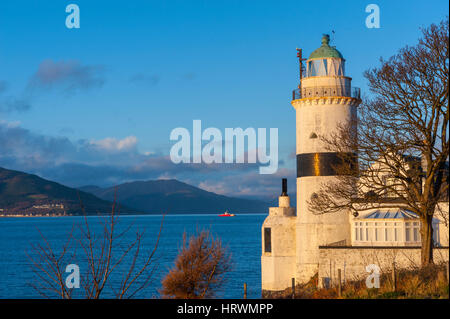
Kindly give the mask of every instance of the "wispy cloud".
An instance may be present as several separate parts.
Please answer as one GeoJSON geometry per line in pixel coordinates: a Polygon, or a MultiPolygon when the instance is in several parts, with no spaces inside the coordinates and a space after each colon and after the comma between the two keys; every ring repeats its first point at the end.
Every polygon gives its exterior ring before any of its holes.
{"type": "Polygon", "coordinates": [[[12,96],[8,96],[0,100],[0,112],[23,112],[28,110],[32,107],[31,106],[30,102],[26,99],[17,98],[12,96]]]}
{"type": "Polygon", "coordinates": [[[93,89],[102,87],[105,81],[104,75],[105,67],[101,65],[82,65],[80,62],[72,60],[66,61],[56,61],[48,59],[41,62],[37,70],[30,79],[29,86],[31,88],[48,89],[59,88],[63,89],[66,93],[73,93],[77,91],[93,89]]]}
{"type": "Polygon", "coordinates": [[[0,94],[1,94],[6,91],[7,87],[8,87],[8,83],[6,81],[0,80],[0,94]]]}
{"type": "Polygon", "coordinates": [[[182,78],[185,80],[193,80],[195,79],[197,75],[195,73],[191,72],[187,73],[186,73],[182,75],[182,78]]]}
{"type": "Polygon", "coordinates": [[[142,73],[138,73],[133,75],[129,78],[129,83],[139,84],[143,85],[154,86],[158,84],[160,80],[160,76],[155,74],[151,74],[149,75],[142,73]]]}
{"type": "Polygon", "coordinates": [[[75,187],[86,185],[110,186],[129,181],[174,178],[213,192],[225,195],[252,198],[270,198],[279,194],[280,177],[289,177],[295,184],[295,172],[280,168],[276,174],[270,175],[259,175],[258,170],[259,164],[176,164],[171,161],[169,156],[159,153],[147,152],[143,153],[138,150],[138,138],[134,136],[128,136],[123,138],[109,137],[93,140],[79,140],[73,141],[65,137],[55,137],[38,134],[21,127],[20,123],[0,121],[0,166],[37,174],[45,178],[75,187]]]}
{"type": "Polygon", "coordinates": [[[21,112],[27,111],[31,108],[31,104],[28,98],[18,98],[12,95],[4,96],[4,93],[8,90],[9,84],[7,81],[0,80],[0,113],[21,112]]]}
{"type": "Polygon", "coordinates": [[[281,194],[281,178],[288,178],[289,194],[292,195],[296,192],[295,186],[296,178],[295,169],[280,168],[276,174],[262,175],[257,172],[252,170],[241,172],[238,174],[232,174],[224,176],[218,180],[212,179],[206,179],[198,183],[198,186],[206,190],[221,194],[230,196],[254,198],[270,199],[275,198],[281,194]]]}
{"type": "Polygon", "coordinates": [[[111,137],[100,140],[94,140],[89,142],[90,145],[98,149],[103,151],[114,152],[127,152],[131,150],[135,150],[137,145],[137,138],[134,136],[129,136],[123,139],[110,138],[111,137]]]}

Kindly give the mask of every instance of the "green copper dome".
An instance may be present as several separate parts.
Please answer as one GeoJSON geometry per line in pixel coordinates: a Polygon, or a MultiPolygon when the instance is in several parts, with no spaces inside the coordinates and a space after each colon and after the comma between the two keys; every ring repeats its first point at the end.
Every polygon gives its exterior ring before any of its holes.
{"type": "Polygon", "coordinates": [[[322,38],[322,46],[317,49],[310,54],[309,59],[328,58],[338,58],[343,59],[342,55],[338,50],[333,47],[329,46],[329,35],[325,34],[322,38]]]}

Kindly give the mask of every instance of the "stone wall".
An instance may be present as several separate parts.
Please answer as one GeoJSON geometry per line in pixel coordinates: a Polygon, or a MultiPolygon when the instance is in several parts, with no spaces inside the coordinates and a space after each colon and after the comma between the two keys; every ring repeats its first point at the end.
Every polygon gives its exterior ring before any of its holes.
{"type": "MultiPolygon", "coordinates": [[[[366,278],[369,274],[366,270],[366,266],[373,264],[377,265],[382,273],[391,271],[394,261],[396,268],[411,268],[420,266],[420,247],[337,247],[321,246],[319,249],[319,287],[329,284],[337,283],[338,269],[341,269],[341,277],[343,282],[347,281],[358,280],[366,278]]],[[[449,247],[434,248],[434,263],[449,262],[449,247]]]]}
{"type": "Polygon", "coordinates": [[[295,208],[290,207],[289,196],[279,196],[279,207],[273,207],[269,208],[269,215],[265,220],[262,226],[261,233],[262,252],[261,261],[261,282],[263,290],[275,291],[282,290],[289,287],[296,262],[295,249],[295,231],[296,213],[295,208]],[[269,231],[267,234],[265,229],[269,231]],[[269,238],[265,238],[266,234],[269,238]]]}

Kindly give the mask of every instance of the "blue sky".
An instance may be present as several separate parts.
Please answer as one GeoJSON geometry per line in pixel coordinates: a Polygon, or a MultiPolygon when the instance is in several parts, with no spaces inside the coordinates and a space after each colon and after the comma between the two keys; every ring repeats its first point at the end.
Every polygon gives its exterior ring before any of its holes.
{"type": "Polygon", "coordinates": [[[291,92],[297,85],[298,69],[295,49],[300,46],[307,55],[319,46],[322,34],[335,30],[334,43],[347,60],[346,73],[353,78],[353,85],[367,91],[362,73],[368,68],[376,66],[381,56],[387,58],[407,44],[414,45],[420,35],[419,28],[441,21],[448,12],[448,2],[443,0],[425,1],[217,1],[125,1],[0,1],[0,134],[0,166],[35,173],[71,186],[90,184],[107,185],[134,179],[177,178],[212,191],[232,195],[264,197],[278,191],[280,176],[289,176],[294,184],[295,114],[290,104],[291,92]],[[201,119],[203,127],[279,128],[280,171],[274,176],[260,176],[256,167],[233,167],[213,168],[200,165],[192,167],[174,166],[166,161],[173,142],[169,141],[169,134],[176,126],[191,129],[193,119],[201,119]],[[381,14],[381,29],[367,29],[365,7],[371,3],[378,4],[381,14]],[[67,29],[65,6],[73,2],[80,7],[81,29],[67,29]]]}

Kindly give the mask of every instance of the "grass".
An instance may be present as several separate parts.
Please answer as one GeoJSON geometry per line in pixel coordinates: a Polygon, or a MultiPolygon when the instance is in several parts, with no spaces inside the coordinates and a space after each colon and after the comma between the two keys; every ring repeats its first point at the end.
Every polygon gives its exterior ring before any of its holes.
{"type": "MultiPolygon", "coordinates": [[[[434,265],[424,268],[404,269],[396,271],[397,283],[395,291],[393,288],[391,273],[381,274],[380,279],[380,288],[366,288],[365,278],[361,280],[346,282],[342,287],[342,293],[339,298],[337,287],[328,288],[317,288],[318,278],[317,273],[308,283],[301,285],[297,285],[295,291],[295,298],[302,299],[449,299],[449,285],[446,273],[446,269],[444,265],[434,265]]],[[[271,298],[288,299],[292,298],[292,289],[289,288],[281,292],[271,293],[262,297],[271,298]]]]}

